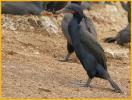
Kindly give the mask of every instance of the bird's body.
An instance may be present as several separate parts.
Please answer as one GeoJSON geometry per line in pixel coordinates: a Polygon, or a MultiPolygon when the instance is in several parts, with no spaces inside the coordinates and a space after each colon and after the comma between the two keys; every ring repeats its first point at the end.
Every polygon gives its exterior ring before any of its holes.
{"type": "Polygon", "coordinates": [[[122,45],[126,43],[130,43],[130,24],[128,24],[126,28],[120,31],[118,35],[116,37],[117,44],[118,44],[122,45]]]}
{"type": "Polygon", "coordinates": [[[90,86],[90,83],[93,78],[96,77],[102,78],[108,80],[112,86],[115,90],[117,92],[122,92],[120,88],[118,86],[110,77],[107,71],[107,67],[106,62],[104,58],[105,58],[104,52],[102,48],[98,43],[98,42],[93,39],[90,35],[85,36],[86,33],[87,35],[87,31],[81,29],[80,21],[81,22],[84,16],[82,9],[78,6],[74,4],[72,4],[65,8],[63,12],[73,11],[73,17],[69,23],[68,26],[68,32],[71,39],[72,45],[74,48],[76,55],[80,61],[83,66],[83,67],[87,73],[87,74],[89,77],[89,78],[85,86],[90,86]]]}
{"type": "MultiPolygon", "coordinates": [[[[106,59],[104,59],[105,58],[105,55],[101,55],[103,53],[104,54],[103,50],[100,45],[90,35],[89,36],[87,35],[87,37],[85,37],[85,34],[88,34],[83,29],[81,29],[81,26],[77,23],[77,19],[74,19],[70,21],[69,25],[68,25],[68,31],[69,31],[69,34],[71,38],[72,44],[73,45],[75,52],[81,63],[86,71],[86,70],[90,78],[93,78],[94,76],[96,76],[96,72],[98,69],[95,68],[99,68],[99,67],[96,67],[102,65],[102,68],[100,67],[103,70],[104,69],[104,70],[107,70],[106,61],[105,61],[106,59]],[[99,58],[99,55],[98,54],[100,54],[101,57],[99,58]],[[99,62],[99,59],[101,59],[99,62]],[[100,62],[102,60],[102,62],[100,62]],[[89,68],[88,66],[90,66],[89,68]],[[75,25],[73,26],[73,25],[75,25]],[[96,48],[96,47],[98,47],[96,48]],[[102,57],[102,59],[101,58],[102,57]],[[98,50],[99,50],[99,51],[98,50]],[[101,53],[102,52],[102,53],[101,53]],[[97,55],[97,56],[96,55],[97,55]],[[98,58],[99,58],[99,59],[98,58]]],[[[99,74],[97,76],[99,75],[100,76],[99,74]]]]}
{"type": "Polygon", "coordinates": [[[125,44],[130,43],[130,24],[128,24],[126,28],[122,30],[114,37],[109,37],[105,39],[105,42],[109,43],[116,42],[118,42],[116,43],[122,46],[125,44]]]}

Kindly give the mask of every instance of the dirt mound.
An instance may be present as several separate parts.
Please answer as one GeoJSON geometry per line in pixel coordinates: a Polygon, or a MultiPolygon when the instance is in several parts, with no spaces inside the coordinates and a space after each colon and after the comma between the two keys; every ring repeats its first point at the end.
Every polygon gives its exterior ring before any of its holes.
{"type": "Polygon", "coordinates": [[[92,84],[93,88],[86,88],[81,86],[85,84],[87,76],[82,66],[79,62],[74,54],[71,58],[71,62],[64,62],[58,61],[63,58],[66,53],[66,41],[60,28],[60,22],[62,17],[56,18],[52,16],[51,17],[43,16],[45,17],[37,16],[20,16],[6,15],[2,15],[2,76],[2,96],[9,98],[80,98],[103,97],[130,97],[130,56],[129,58],[130,53],[128,47],[122,47],[115,44],[108,44],[103,42],[104,37],[114,36],[122,29],[127,25],[127,13],[122,9],[119,10],[120,6],[107,5],[105,6],[94,6],[101,9],[94,9],[94,8],[90,11],[85,11],[86,15],[90,17],[94,22],[98,33],[99,41],[107,53],[108,62],[107,60],[108,68],[109,72],[113,80],[118,83],[121,88],[124,92],[124,94],[120,94],[112,92],[111,87],[107,81],[99,79],[93,79],[92,84]]]}

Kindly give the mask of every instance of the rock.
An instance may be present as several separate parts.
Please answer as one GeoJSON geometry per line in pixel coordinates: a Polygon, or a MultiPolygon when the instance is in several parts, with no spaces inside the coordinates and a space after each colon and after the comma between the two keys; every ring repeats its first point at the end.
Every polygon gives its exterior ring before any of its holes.
{"type": "Polygon", "coordinates": [[[109,12],[117,13],[118,15],[118,10],[116,6],[114,5],[106,5],[106,9],[105,10],[109,12]]]}
{"type": "Polygon", "coordinates": [[[57,19],[56,21],[54,17],[42,16],[41,19],[40,18],[43,28],[51,35],[53,33],[57,34],[58,32],[59,34],[59,26],[57,22],[57,19]]]}
{"type": "Polygon", "coordinates": [[[109,49],[105,49],[106,56],[110,58],[117,59],[121,59],[125,57],[125,58],[129,58],[129,49],[124,50],[120,49],[122,50],[117,49],[115,50],[109,49]]]}

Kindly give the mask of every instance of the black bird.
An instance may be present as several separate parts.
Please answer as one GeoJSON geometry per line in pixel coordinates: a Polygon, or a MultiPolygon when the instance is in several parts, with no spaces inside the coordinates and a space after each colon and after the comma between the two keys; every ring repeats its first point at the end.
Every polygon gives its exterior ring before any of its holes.
{"type": "Polygon", "coordinates": [[[85,86],[90,86],[91,80],[95,77],[97,77],[108,80],[113,88],[115,89],[115,92],[119,92],[120,93],[122,92],[120,88],[118,86],[110,77],[107,71],[106,59],[104,54],[104,50],[102,48],[98,43],[98,42],[91,37],[91,35],[87,34],[87,31],[83,30],[80,25],[80,23],[82,20],[84,16],[83,11],[81,7],[75,4],[72,4],[68,6],[63,10],[58,12],[59,14],[60,12],[67,13],[72,13],[73,15],[73,17],[68,25],[68,32],[71,39],[72,45],[74,48],[76,55],[80,61],[83,66],[89,77],[89,78],[85,86]]]}
{"type": "Polygon", "coordinates": [[[130,24],[128,24],[125,28],[118,33],[115,37],[109,37],[104,40],[104,42],[110,43],[114,42],[118,42],[116,43],[122,46],[127,43],[130,43],[130,39],[131,41],[130,36],[130,24]]]}
{"type": "MultiPolygon", "coordinates": [[[[63,61],[68,61],[68,60],[70,56],[74,51],[74,46],[73,48],[72,44],[69,34],[68,29],[68,25],[73,17],[74,16],[70,13],[66,13],[65,15],[64,13],[64,18],[63,18],[61,23],[62,33],[63,31],[65,38],[66,36],[67,42],[67,47],[68,55],[67,53],[63,61]]],[[[97,37],[97,33],[94,25],[91,19],[87,17],[86,18],[85,14],[80,24],[80,26],[83,30],[87,31],[87,34],[91,35],[96,41],[97,37]]],[[[78,5],[82,4],[78,2],[77,2],[78,5]]],[[[71,2],[74,4],[76,4],[76,2],[71,2]]],[[[67,6],[70,5],[69,3],[67,6]]]]}
{"type": "Polygon", "coordinates": [[[129,22],[127,26],[122,30],[114,37],[109,37],[105,39],[104,38],[104,42],[109,43],[118,42],[116,43],[122,46],[127,43],[130,43],[130,27],[131,19],[131,15],[130,2],[127,2],[127,4],[123,2],[121,2],[122,6],[128,13],[128,22],[129,22]]]}

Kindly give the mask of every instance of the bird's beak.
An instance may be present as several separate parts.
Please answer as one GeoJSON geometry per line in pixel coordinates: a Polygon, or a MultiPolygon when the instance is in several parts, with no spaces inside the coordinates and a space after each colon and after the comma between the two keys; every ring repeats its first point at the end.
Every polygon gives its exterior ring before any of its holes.
{"type": "Polygon", "coordinates": [[[60,10],[55,12],[55,14],[59,14],[64,13],[64,9],[62,9],[60,10]]]}
{"type": "Polygon", "coordinates": [[[74,13],[74,11],[71,11],[64,8],[64,9],[54,12],[57,14],[66,13],[74,13]]]}

